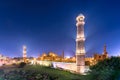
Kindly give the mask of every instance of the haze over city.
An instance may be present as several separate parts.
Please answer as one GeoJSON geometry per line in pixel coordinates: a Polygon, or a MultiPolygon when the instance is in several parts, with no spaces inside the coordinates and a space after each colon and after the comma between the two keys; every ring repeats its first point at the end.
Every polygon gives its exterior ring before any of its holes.
{"type": "Polygon", "coordinates": [[[17,56],[22,56],[22,46],[25,45],[27,46],[27,55],[30,56],[37,56],[42,53],[52,51],[59,54],[60,55],[63,51],[65,52],[65,56],[71,56],[75,55],[75,48],[76,28],[76,16],[81,13],[85,15],[85,33],[86,39],[85,44],[87,53],[86,55],[90,56],[96,52],[101,54],[103,52],[103,48],[104,44],[106,44],[109,55],[115,55],[113,56],[119,55],[120,51],[119,41],[120,39],[119,35],[120,33],[120,25],[119,20],[120,22],[120,15],[119,17],[120,12],[118,9],[119,6],[120,8],[119,1],[107,1],[109,0],[101,1],[90,1],[84,0],[86,1],[80,0],[73,0],[75,1],[70,0],[66,0],[66,1],[62,0],[56,1],[58,0],[51,1],[45,0],[19,0],[21,1],[13,0],[3,0],[1,1],[0,2],[0,53],[4,55],[12,57],[17,56]]]}

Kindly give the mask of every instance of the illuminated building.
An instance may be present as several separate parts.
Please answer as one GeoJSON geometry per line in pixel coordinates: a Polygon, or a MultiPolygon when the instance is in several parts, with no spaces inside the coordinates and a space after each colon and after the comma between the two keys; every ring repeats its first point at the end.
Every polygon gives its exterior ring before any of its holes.
{"type": "Polygon", "coordinates": [[[26,62],[27,58],[27,47],[25,46],[23,46],[23,61],[26,62]]]}
{"type": "Polygon", "coordinates": [[[76,62],[76,58],[74,57],[69,57],[71,58],[65,57],[64,56],[64,52],[62,52],[61,56],[60,56],[53,52],[49,52],[48,54],[44,53],[40,56],[38,56],[37,60],[42,61],[46,61],[59,62],[73,62],[71,63],[75,62],[74,63],[76,62]]]}
{"type": "Polygon", "coordinates": [[[84,23],[85,25],[84,19],[85,19],[84,15],[80,14],[81,15],[78,15],[76,19],[77,23],[76,24],[77,28],[77,32],[76,43],[76,60],[77,72],[80,73],[84,73],[85,63],[85,50],[84,43],[85,39],[84,34],[84,23]]]}
{"type": "MultiPolygon", "coordinates": [[[[73,63],[77,62],[76,61],[76,56],[71,57],[67,58],[69,57],[64,57],[64,52],[62,52],[61,56],[60,56],[53,52],[49,52],[48,54],[44,53],[40,56],[38,56],[37,60],[40,61],[46,61],[59,62],[73,63]]],[[[108,54],[106,50],[106,44],[104,47],[103,54],[98,54],[98,53],[93,55],[93,57],[85,57],[85,66],[90,66],[95,65],[98,61],[103,60],[107,58],[108,58],[108,54]]]]}
{"type": "Polygon", "coordinates": [[[11,59],[9,57],[3,56],[1,53],[0,56],[0,66],[4,65],[8,65],[11,64],[11,59]]]}
{"type": "Polygon", "coordinates": [[[96,64],[96,62],[94,58],[95,57],[86,57],[85,60],[85,65],[87,66],[91,66],[96,64]]]}
{"type": "Polygon", "coordinates": [[[106,49],[106,45],[104,45],[104,49],[102,54],[95,53],[93,56],[94,57],[86,57],[85,59],[86,65],[91,66],[91,65],[95,65],[97,62],[105,59],[108,58],[108,53],[106,49]]]}
{"type": "Polygon", "coordinates": [[[58,61],[56,62],[60,61],[61,62],[63,58],[64,57],[61,57],[65,55],[61,54],[63,55],[61,56],[59,56],[53,52],[49,52],[48,54],[44,53],[43,53],[41,57],[40,55],[37,59],[37,60],[48,61],[58,61]]]}
{"type": "Polygon", "coordinates": [[[102,55],[98,54],[94,54],[94,58],[96,61],[103,60],[107,58],[108,58],[108,54],[106,50],[106,45],[104,45],[103,55],[102,53],[102,55]]]}

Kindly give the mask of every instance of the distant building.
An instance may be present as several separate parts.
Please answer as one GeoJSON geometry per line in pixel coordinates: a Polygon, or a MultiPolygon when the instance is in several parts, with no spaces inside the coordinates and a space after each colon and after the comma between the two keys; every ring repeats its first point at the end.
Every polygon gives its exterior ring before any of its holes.
{"type": "Polygon", "coordinates": [[[0,66],[5,65],[11,64],[11,59],[10,58],[5,56],[1,54],[0,55],[0,66]]]}
{"type": "Polygon", "coordinates": [[[106,45],[104,45],[104,49],[102,54],[95,53],[93,56],[94,57],[89,57],[85,58],[86,65],[95,65],[97,62],[105,59],[108,58],[108,53],[106,49],[106,45]]]}
{"type": "Polygon", "coordinates": [[[57,54],[53,52],[49,52],[48,54],[44,53],[40,56],[36,59],[38,60],[47,61],[62,61],[62,57],[57,55],[57,54]]]}
{"type": "Polygon", "coordinates": [[[104,45],[104,49],[103,54],[99,55],[101,54],[94,54],[94,58],[96,61],[103,60],[107,58],[108,58],[108,54],[106,50],[106,45],[104,45]]]}

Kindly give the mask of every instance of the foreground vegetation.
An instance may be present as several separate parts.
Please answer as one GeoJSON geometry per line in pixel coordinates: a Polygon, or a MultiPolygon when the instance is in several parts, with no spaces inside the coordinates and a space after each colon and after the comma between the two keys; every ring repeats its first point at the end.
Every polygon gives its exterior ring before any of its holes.
{"type": "Polygon", "coordinates": [[[39,66],[41,65],[37,65],[31,66],[33,65],[28,65],[23,68],[17,68],[13,70],[5,71],[1,70],[0,72],[0,76],[1,78],[0,80],[79,80],[83,80],[84,77],[80,75],[76,74],[73,74],[67,71],[61,71],[63,70],[54,69],[49,67],[39,66]]]}
{"type": "Polygon", "coordinates": [[[88,73],[89,77],[89,80],[120,80],[120,57],[112,57],[108,59],[103,60],[105,61],[100,61],[95,65],[90,67],[91,71],[88,73]]]}
{"type": "Polygon", "coordinates": [[[120,58],[118,57],[113,57],[109,59],[105,59],[104,61],[97,62],[99,63],[95,65],[90,67],[91,71],[86,74],[88,75],[84,75],[74,74],[67,71],[63,71],[61,70],[55,69],[48,67],[46,67],[38,65],[26,65],[25,67],[25,63],[21,63],[18,67],[13,69],[14,68],[10,69],[1,69],[0,72],[0,80],[120,80],[120,58]]]}

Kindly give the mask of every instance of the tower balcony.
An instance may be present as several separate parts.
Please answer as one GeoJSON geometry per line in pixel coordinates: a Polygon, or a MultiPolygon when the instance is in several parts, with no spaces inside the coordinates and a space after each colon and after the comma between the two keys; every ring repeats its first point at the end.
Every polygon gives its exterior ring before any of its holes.
{"type": "Polygon", "coordinates": [[[23,51],[23,53],[26,53],[28,51],[23,51]]]}
{"type": "Polygon", "coordinates": [[[85,50],[83,49],[79,50],[76,50],[76,55],[85,54],[85,50]]]}
{"type": "Polygon", "coordinates": [[[83,34],[77,34],[77,38],[83,38],[84,36],[84,32],[81,33],[83,34]]]}
{"type": "Polygon", "coordinates": [[[76,41],[85,41],[85,38],[83,37],[79,37],[81,38],[77,38],[76,41]]]}
{"type": "Polygon", "coordinates": [[[76,27],[82,26],[86,23],[83,21],[79,22],[76,23],[76,27]]]}

